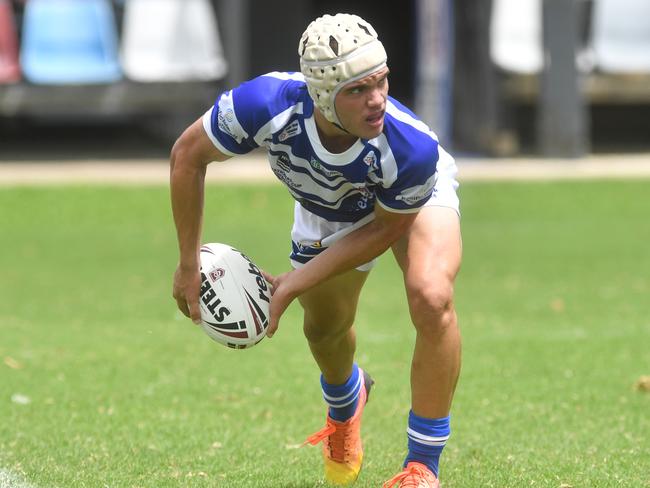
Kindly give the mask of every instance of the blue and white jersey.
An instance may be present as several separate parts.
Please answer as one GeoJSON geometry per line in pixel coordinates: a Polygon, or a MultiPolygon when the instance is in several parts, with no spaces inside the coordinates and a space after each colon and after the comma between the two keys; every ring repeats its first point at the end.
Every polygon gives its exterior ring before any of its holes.
{"type": "Polygon", "coordinates": [[[258,147],[266,148],[273,172],[287,187],[295,199],[307,210],[331,222],[355,222],[373,212],[375,202],[391,212],[415,212],[425,204],[434,190],[439,150],[437,136],[408,109],[392,98],[388,97],[383,132],[372,140],[359,139],[343,153],[330,153],[320,142],[313,114],[314,108],[302,74],[273,72],[253,79],[220,95],[212,108],[204,115],[203,124],[206,132],[220,152],[232,156],[244,154],[258,147]]]}

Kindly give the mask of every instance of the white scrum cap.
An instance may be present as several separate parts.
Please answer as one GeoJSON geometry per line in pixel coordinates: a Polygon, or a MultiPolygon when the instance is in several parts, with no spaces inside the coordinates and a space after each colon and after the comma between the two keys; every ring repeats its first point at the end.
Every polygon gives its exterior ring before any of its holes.
{"type": "Polygon", "coordinates": [[[309,93],[315,104],[327,120],[341,126],[340,122],[336,113],[334,101],[337,94],[344,85],[365,77],[386,66],[387,56],[384,48],[372,26],[357,15],[339,13],[335,15],[324,15],[311,22],[301,37],[298,49],[300,57],[300,69],[306,80],[309,93]]]}

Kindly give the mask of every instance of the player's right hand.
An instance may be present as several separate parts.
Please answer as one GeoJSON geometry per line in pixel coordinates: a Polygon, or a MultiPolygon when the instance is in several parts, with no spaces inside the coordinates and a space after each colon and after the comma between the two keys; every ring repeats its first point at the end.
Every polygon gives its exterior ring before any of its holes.
{"type": "Polygon", "coordinates": [[[298,295],[292,292],[292,288],[288,285],[291,283],[291,277],[294,271],[291,271],[275,276],[263,271],[262,272],[266,280],[271,286],[271,297],[269,313],[269,324],[267,328],[266,336],[271,339],[279,327],[279,322],[281,317],[291,303],[298,295]]]}
{"type": "Polygon", "coordinates": [[[183,266],[179,264],[174,275],[173,282],[173,296],[177,303],[178,308],[184,315],[188,317],[196,324],[200,324],[200,319],[199,296],[201,281],[199,269],[189,268],[183,266]]]}

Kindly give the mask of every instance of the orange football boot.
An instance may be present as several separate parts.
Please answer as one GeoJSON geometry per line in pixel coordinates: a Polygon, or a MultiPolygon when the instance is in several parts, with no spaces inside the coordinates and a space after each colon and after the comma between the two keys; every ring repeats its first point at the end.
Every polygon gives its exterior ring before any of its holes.
{"type": "Polygon", "coordinates": [[[430,471],[428,467],[421,463],[417,462],[409,462],[402,472],[399,473],[389,480],[384,483],[382,488],[390,488],[399,482],[399,488],[439,488],[439,482],[435,475],[430,471]]]}
{"type": "Polygon", "coordinates": [[[326,425],[323,429],[308,437],[303,445],[308,444],[315,445],[323,441],[323,455],[326,480],[331,484],[338,485],[348,485],[354,483],[358,476],[362,466],[363,454],[361,435],[361,419],[363,410],[368,400],[369,393],[374,382],[369,375],[360,369],[364,379],[359,394],[357,407],[353,416],[345,422],[334,421],[328,414],[326,418],[326,425]]]}

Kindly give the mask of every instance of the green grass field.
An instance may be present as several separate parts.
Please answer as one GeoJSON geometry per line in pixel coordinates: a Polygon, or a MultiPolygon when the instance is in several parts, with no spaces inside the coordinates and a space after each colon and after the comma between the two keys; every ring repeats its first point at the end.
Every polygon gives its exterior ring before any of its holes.
{"type": "MultiPolygon", "coordinates": [[[[316,368],[303,341],[299,306],[291,306],[276,337],[250,350],[233,351],[216,344],[177,312],[171,296],[171,278],[176,264],[176,245],[167,188],[64,187],[0,189],[0,487],[249,487],[292,488],[322,486],[319,448],[297,448],[307,435],[321,427],[325,415],[316,368]]],[[[461,186],[465,259],[457,285],[457,303],[464,340],[464,365],[452,415],[453,433],[440,465],[444,487],[650,487],[650,394],[633,389],[639,376],[650,375],[650,181],[624,182],[524,183],[468,183],[461,186]]],[[[362,296],[358,320],[358,360],[377,380],[364,420],[365,465],[356,487],[376,487],[399,470],[405,451],[405,423],[409,406],[408,369],[414,334],[408,318],[399,272],[388,254],[373,272],[362,296]]],[[[273,186],[209,187],[204,239],[237,245],[273,274],[287,269],[291,202],[284,188],[273,186]]]]}

